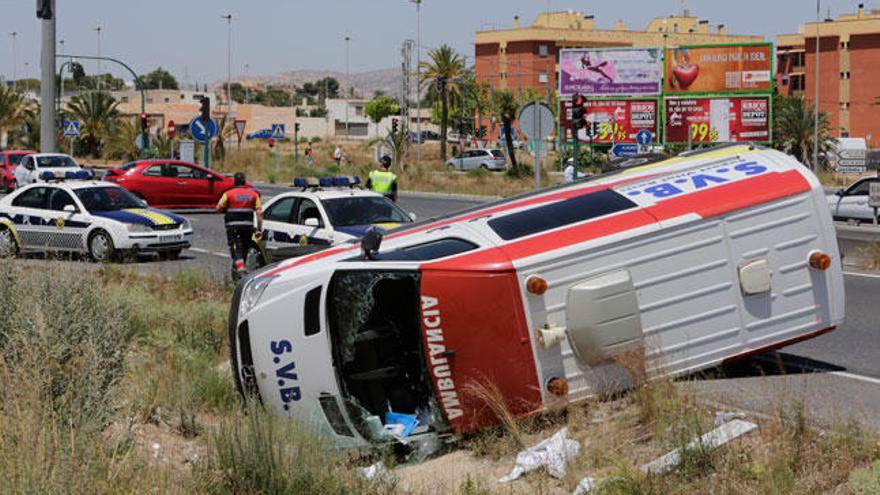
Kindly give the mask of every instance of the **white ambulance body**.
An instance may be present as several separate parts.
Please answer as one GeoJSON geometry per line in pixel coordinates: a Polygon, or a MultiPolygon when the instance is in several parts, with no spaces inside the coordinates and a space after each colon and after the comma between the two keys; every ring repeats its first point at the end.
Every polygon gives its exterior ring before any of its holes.
{"type": "Polygon", "coordinates": [[[510,199],[389,232],[370,260],[365,257],[355,242],[275,265],[243,282],[235,293],[230,324],[233,369],[240,392],[255,395],[279,412],[311,424],[345,446],[367,445],[389,439],[383,429],[388,410],[417,417],[418,427],[406,440],[416,442],[448,434],[464,434],[498,422],[479,391],[496,390],[515,416],[525,416],[627,386],[632,369],[621,366],[621,356],[636,356],[650,376],[683,374],[787,345],[833,330],[844,318],[844,285],[835,232],[821,185],[805,167],[781,152],[737,144],[690,154],[510,199]]]}

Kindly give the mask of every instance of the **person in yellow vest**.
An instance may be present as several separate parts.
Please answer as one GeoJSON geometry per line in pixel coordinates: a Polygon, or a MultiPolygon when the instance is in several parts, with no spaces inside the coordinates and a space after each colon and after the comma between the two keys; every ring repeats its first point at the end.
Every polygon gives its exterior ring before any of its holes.
{"type": "Polygon", "coordinates": [[[398,188],[397,181],[397,176],[389,170],[393,161],[387,154],[381,158],[381,170],[375,170],[371,171],[366,183],[367,188],[375,192],[382,194],[395,202],[397,201],[397,192],[398,188]]]}

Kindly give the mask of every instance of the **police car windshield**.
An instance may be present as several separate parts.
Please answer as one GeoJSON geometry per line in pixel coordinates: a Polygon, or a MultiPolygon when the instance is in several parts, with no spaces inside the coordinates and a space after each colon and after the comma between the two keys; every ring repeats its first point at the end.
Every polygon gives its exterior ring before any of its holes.
{"type": "Polygon", "coordinates": [[[143,208],[144,206],[139,200],[130,193],[122,188],[112,187],[93,187],[89,188],[76,189],[75,193],[88,211],[113,211],[132,208],[143,208]]]}
{"type": "Polygon", "coordinates": [[[380,223],[408,223],[412,221],[405,212],[384,197],[363,196],[361,197],[347,197],[323,200],[323,203],[332,225],[339,227],[380,223]]]}
{"type": "Polygon", "coordinates": [[[78,166],[70,157],[64,156],[36,156],[36,162],[37,168],[72,168],[78,166]]]}

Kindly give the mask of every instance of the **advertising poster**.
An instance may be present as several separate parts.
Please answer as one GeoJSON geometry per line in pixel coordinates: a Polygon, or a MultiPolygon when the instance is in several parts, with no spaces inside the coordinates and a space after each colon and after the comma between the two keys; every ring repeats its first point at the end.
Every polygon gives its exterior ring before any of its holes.
{"type": "Polygon", "coordinates": [[[731,98],[690,98],[666,100],[666,117],[665,134],[667,143],[695,143],[758,142],[768,142],[770,138],[770,97],[733,97],[731,98]]]}
{"type": "MultiPolygon", "coordinates": [[[[580,130],[579,137],[580,141],[588,142],[592,132],[594,144],[629,143],[636,143],[636,134],[641,130],[649,130],[657,139],[658,121],[658,102],[654,100],[587,100],[585,105],[588,127],[580,130]]],[[[569,100],[562,100],[562,111],[560,112],[561,128],[566,139],[571,139],[571,109],[569,100]]]]}
{"type": "Polygon", "coordinates": [[[686,46],[667,49],[665,73],[666,77],[665,90],[667,94],[772,91],[772,44],[758,44],[754,45],[695,46],[691,47],[686,46]]]}
{"type": "Polygon", "coordinates": [[[662,50],[657,48],[637,48],[635,49],[568,49],[560,51],[560,95],[581,94],[587,96],[614,96],[618,95],[639,96],[658,95],[662,88],[662,73],[661,60],[662,50]]]}

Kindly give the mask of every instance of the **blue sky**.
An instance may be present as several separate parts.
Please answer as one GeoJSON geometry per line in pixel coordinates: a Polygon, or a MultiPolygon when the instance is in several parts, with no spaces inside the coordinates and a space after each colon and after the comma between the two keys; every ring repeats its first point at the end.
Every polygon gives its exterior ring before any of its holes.
{"type": "MultiPolygon", "coordinates": [[[[350,35],[351,72],[398,67],[401,41],[415,37],[415,6],[408,0],[237,0],[58,0],[58,37],[65,40],[66,51],[93,55],[98,47],[94,27],[102,26],[102,54],[125,59],[141,73],[162,65],[182,80],[188,74],[189,83],[211,81],[226,77],[226,21],[220,17],[227,13],[233,14],[233,74],[241,74],[248,63],[250,75],[273,74],[290,69],[322,69],[345,70],[345,36],[350,35]]],[[[632,28],[644,28],[651,19],[689,8],[692,14],[709,20],[711,25],[726,24],[729,33],[760,34],[772,41],[776,34],[795,32],[800,23],[815,18],[815,3],[811,0],[615,0],[602,2],[579,0],[422,0],[422,45],[429,48],[445,43],[472,57],[474,32],[489,27],[510,27],[516,14],[528,25],[540,11],[573,9],[595,14],[600,27],[612,27],[619,18],[632,28]]],[[[34,0],[0,0],[0,74],[12,77],[12,50],[11,31],[17,31],[17,76],[38,75],[40,27],[35,15],[34,0]]],[[[832,15],[856,11],[858,0],[822,0],[822,16],[830,6],[832,15]]],[[[880,8],[880,0],[866,0],[866,8],[880,8]]],[[[94,65],[85,64],[87,72],[94,70],[94,65]]]]}

